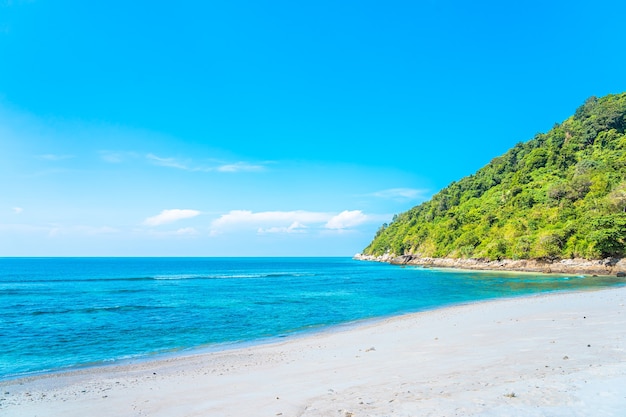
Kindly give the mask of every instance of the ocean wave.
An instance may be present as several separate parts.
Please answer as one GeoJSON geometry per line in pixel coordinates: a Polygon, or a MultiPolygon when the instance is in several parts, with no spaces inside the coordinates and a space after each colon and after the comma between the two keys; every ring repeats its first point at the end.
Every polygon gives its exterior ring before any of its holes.
{"type": "MultiPolygon", "coordinates": [[[[126,277],[82,278],[48,279],[28,279],[16,281],[5,281],[1,284],[50,284],[76,282],[112,282],[123,281],[127,282],[138,281],[154,281],[177,280],[200,280],[223,279],[248,279],[271,278],[291,277],[295,278],[316,276],[318,274],[312,273],[288,272],[271,272],[267,273],[253,273],[231,274],[169,274],[140,277],[126,277]]],[[[19,292],[21,288],[16,289],[12,287],[12,291],[19,292]]]]}
{"type": "Polygon", "coordinates": [[[60,309],[38,310],[30,312],[30,316],[52,315],[71,314],[91,314],[105,312],[119,312],[142,311],[168,308],[164,306],[146,305],[117,305],[115,306],[92,307],[73,309],[60,309]]]}
{"type": "Polygon", "coordinates": [[[275,272],[273,273],[254,273],[232,274],[223,274],[201,275],[184,274],[178,275],[158,275],[151,278],[155,280],[200,280],[223,279],[248,279],[271,278],[292,277],[296,278],[301,277],[317,276],[313,273],[280,272],[275,272]]]}

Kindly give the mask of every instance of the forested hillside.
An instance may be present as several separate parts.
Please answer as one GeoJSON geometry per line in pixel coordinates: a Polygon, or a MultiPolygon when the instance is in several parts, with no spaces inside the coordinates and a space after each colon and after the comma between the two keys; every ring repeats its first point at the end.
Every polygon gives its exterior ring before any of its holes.
{"type": "Polygon", "coordinates": [[[411,254],[423,257],[510,259],[538,259],[623,257],[626,253],[626,93],[599,98],[591,97],[569,118],[546,133],[537,135],[527,143],[520,143],[475,173],[449,185],[428,201],[396,216],[391,224],[382,226],[364,253],[369,255],[396,254],[411,254]]]}

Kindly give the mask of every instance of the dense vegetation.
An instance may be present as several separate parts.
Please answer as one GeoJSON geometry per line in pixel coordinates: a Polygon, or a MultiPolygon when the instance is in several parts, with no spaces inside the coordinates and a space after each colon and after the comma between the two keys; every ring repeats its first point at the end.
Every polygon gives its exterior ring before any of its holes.
{"type": "Polygon", "coordinates": [[[591,97],[571,117],[544,134],[537,134],[531,141],[517,144],[505,154],[493,160],[474,174],[451,184],[427,202],[395,217],[391,224],[382,226],[364,253],[374,255],[389,253],[397,255],[412,254],[423,257],[510,259],[538,259],[623,257],[626,253],[626,93],[599,98],[591,97]]]}

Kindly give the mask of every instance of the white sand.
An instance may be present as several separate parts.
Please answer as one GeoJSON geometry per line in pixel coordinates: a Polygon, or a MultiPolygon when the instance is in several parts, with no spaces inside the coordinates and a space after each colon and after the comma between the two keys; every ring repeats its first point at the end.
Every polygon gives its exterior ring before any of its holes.
{"type": "Polygon", "coordinates": [[[104,367],[66,374],[51,375],[30,380],[0,383],[0,416],[52,416],[363,416],[626,416],[626,288],[600,291],[541,296],[476,304],[399,317],[342,330],[307,336],[273,344],[123,366],[104,367]]]}

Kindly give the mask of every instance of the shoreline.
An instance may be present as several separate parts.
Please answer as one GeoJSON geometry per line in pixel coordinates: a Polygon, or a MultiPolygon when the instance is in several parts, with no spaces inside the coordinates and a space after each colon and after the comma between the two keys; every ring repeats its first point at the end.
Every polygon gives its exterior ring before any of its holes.
{"type": "Polygon", "coordinates": [[[626,276],[626,258],[610,258],[599,260],[576,259],[548,260],[535,260],[531,259],[519,260],[506,259],[493,261],[480,259],[456,258],[423,258],[413,255],[404,255],[398,256],[387,254],[378,256],[357,254],[352,258],[358,260],[388,263],[396,265],[411,265],[427,267],[474,270],[543,273],[616,276],[621,277],[626,276]]]}
{"type": "Polygon", "coordinates": [[[85,369],[0,382],[0,411],[6,416],[62,415],[66,416],[143,415],[232,415],[337,416],[378,415],[484,415],[539,416],[548,411],[554,415],[618,415],[626,406],[626,396],[619,389],[626,384],[626,287],[601,290],[543,294],[478,302],[388,318],[263,344],[214,352],[186,353],[168,358],[85,369]]]}
{"type": "MultiPolygon", "coordinates": [[[[0,388],[4,385],[19,385],[41,379],[71,376],[110,369],[123,368],[141,366],[145,364],[164,362],[192,357],[209,355],[260,347],[282,343],[286,343],[303,338],[314,337],[321,334],[331,334],[335,332],[348,331],[362,326],[373,325],[380,322],[407,315],[424,313],[433,310],[475,303],[487,302],[493,300],[480,300],[439,307],[416,312],[402,312],[385,316],[358,319],[353,321],[318,326],[305,330],[299,330],[278,335],[254,339],[195,346],[146,354],[140,354],[134,357],[130,357],[83,364],[72,365],[65,367],[19,374],[0,376],[0,388]]],[[[537,295],[550,294],[546,292],[519,296],[523,297],[531,297],[537,295]]]]}
{"type": "Polygon", "coordinates": [[[0,376],[0,388],[4,385],[19,385],[41,379],[70,376],[110,369],[134,367],[146,364],[164,362],[198,356],[209,355],[254,348],[283,343],[288,343],[295,340],[357,329],[364,326],[368,326],[407,316],[429,313],[435,311],[477,304],[531,297],[538,297],[558,293],[570,293],[603,290],[592,288],[579,290],[561,290],[533,293],[500,298],[492,298],[466,301],[429,308],[417,311],[408,311],[393,313],[383,316],[368,317],[346,322],[316,326],[305,330],[299,330],[278,335],[255,339],[227,342],[189,347],[147,354],[141,354],[137,356],[82,364],[72,365],[65,367],[20,374],[0,376]]]}
{"type": "MultiPolygon", "coordinates": [[[[318,332],[341,325],[384,318],[493,297],[499,298],[512,296],[517,292],[568,290],[586,286],[599,287],[622,284],[622,279],[571,277],[564,279],[557,275],[542,277],[532,273],[508,272],[492,272],[496,275],[466,272],[460,269],[448,269],[386,266],[379,263],[366,263],[345,257],[338,263],[347,269],[343,273],[350,274],[352,270],[365,272],[364,277],[377,278],[382,273],[395,280],[390,282],[373,279],[332,279],[327,283],[321,280],[314,293],[307,292],[304,299],[294,298],[294,305],[298,310],[309,305],[300,303],[311,299],[324,301],[321,308],[311,310],[319,314],[312,319],[303,315],[301,320],[290,320],[291,315],[278,314],[283,302],[275,312],[273,305],[270,311],[258,317],[276,317],[260,321],[249,313],[246,317],[246,325],[240,333],[233,333],[225,326],[222,333],[228,337],[213,331],[222,320],[216,320],[207,315],[206,327],[199,325],[204,339],[197,337],[198,343],[184,343],[190,340],[184,333],[178,334],[174,327],[167,330],[156,329],[141,334],[142,322],[152,319],[141,315],[147,309],[140,307],[138,316],[133,313],[123,313],[138,331],[126,334],[119,341],[132,346],[135,342],[127,339],[128,335],[137,338],[143,336],[144,344],[152,349],[120,350],[114,337],[111,344],[100,341],[98,332],[93,333],[95,337],[78,342],[91,349],[72,349],[73,354],[64,354],[68,349],[59,349],[63,344],[54,344],[50,350],[40,337],[48,337],[47,332],[33,332],[30,337],[33,350],[19,349],[22,338],[18,337],[15,346],[8,337],[8,354],[3,364],[0,380],[10,380],[95,367],[147,361],[184,354],[235,349],[239,347],[269,343],[282,339],[318,332]],[[379,288],[371,294],[390,294],[394,302],[380,304],[381,297],[363,298],[371,303],[371,309],[360,304],[361,296],[352,293],[361,291],[365,282],[368,288],[379,288]],[[169,339],[183,342],[159,345],[154,339],[160,340],[164,335],[178,335],[169,339]],[[422,296],[422,291],[436,291],[437,297],[422,296]],[[338,308],[334,301],[345,303],[338,308]],[[326,315],[326,309],[337,314],[326,315]],[[328,299],[334,304],[324,305],[328,299]],[[345,314],[354,310],[358,314],[345,314]],[[320,294],[313,298],[309,294],[320,294]]],[[[115,300],[111,303],[115,313],[129,303],[115,300]]],[[[196,314],[184,307],[179,315],[182,323],[187,320],[187,314],[196,314]]],[[[249,288],[248,281],[233,281],[244,287],[249,288]]],[[[50,333],[52,339],[64,337],[62,333],[50,333]]],[[[194,281],[186,281],[183,287],[199,285],[194,281]]],[[[102,328],[117,328],[116,322],[102,328]]],[[[117,317],[107,313],[103,318],[117,317]]],[[[168,287],[179,284],[167,282],[168,287]]],[[[7,309],[8,318],[13,313],[7,309]]],[[[220,284],[228,281],[212,281],[220,284]]],[[[87,318],[95,317],[90,313],[87,318]]],[[[91,335],[88,331],[81,334],[91,335]]],[[[120,287],[126,287],[125,281],[120,287]]]]}

